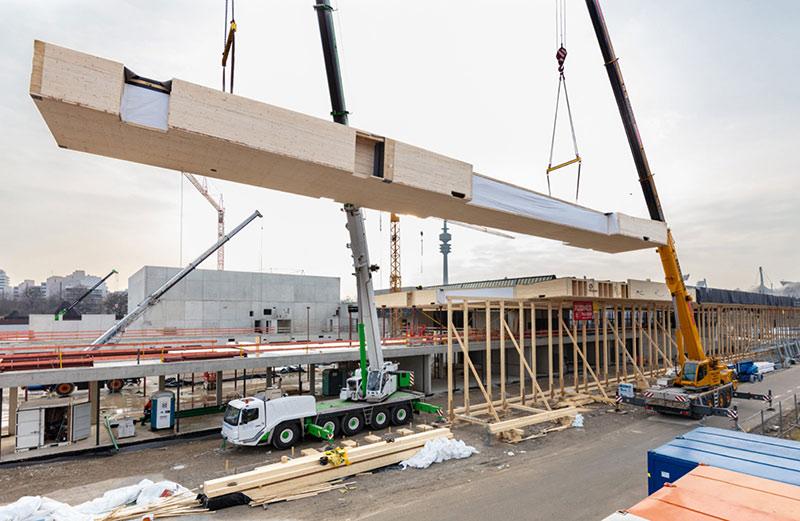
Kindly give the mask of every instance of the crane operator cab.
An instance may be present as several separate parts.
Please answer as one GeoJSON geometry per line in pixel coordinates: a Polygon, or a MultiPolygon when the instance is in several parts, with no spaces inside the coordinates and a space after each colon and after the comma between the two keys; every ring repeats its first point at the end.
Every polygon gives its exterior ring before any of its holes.
{"type": "Polygon", "coordinates": [[[255,446],[261,444],[271,444],[280,450],[295,444],[303,434],[303,418],[316,417],[316,402],[313,396],[290,396],[270,398],[269,396],[258,396],[233,400],[228,403],[222,423],[222,438],[235,445],[255,446]]]}
{"type": "Polygon", "coordinates": [[[366,396],[362,391],[362,374],[360,369],[355,371],[353,376],[347,379],[345,387],[340,390],[340,399],[357,401],[364,400],[371,402],[380,402],[397,391],[401,387],[410,387],[413,380],[409,371],[398,371],[399,365],[395,362],[385,362],[380,370],[366,370],[366,396]]]}
{"type": "Polygon", "coordinates": [[[728,383],[733,381],[731,371],[723,366],[719,366],[713,358],[700,361],[686,361],[681,371],[678,376],[678,383],[682,386],[699,390],[728,383]]]}

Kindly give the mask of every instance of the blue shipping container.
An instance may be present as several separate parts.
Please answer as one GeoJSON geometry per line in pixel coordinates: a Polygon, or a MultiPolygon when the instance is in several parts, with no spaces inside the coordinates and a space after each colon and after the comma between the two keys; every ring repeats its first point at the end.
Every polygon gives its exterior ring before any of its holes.
{"type": "Polygon", "coordinates": [[[800,486],[800,442],[708,427],[702,427],[693,430],[656,449],[648,451],[647,461],[648,469],[648,494],[654,493],[666,483],[672,483],[702,463],[707,465],[764,478],[800,486]]]}

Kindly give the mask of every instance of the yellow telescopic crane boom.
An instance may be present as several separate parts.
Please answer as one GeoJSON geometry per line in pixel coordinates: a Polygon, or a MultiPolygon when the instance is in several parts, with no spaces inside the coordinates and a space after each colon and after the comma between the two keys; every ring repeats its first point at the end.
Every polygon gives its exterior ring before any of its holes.
{"type": "MultiPolygon", "coordinates": [[[[654,181],[624,82],[618,60],[613,48],[605,21],[598,0],[585,0],[598,41],[638,174],[639,180],[651,219],[666,222],[654,181]]],[[[690,360],[702,361],[706,358],[691,308],[691,298],[685,286],[671,231],[667,232],[667,245],[658,248],[667,285],[672,295],[678,327],[678,363],[682,369],[686,356],[690,360]]]]}

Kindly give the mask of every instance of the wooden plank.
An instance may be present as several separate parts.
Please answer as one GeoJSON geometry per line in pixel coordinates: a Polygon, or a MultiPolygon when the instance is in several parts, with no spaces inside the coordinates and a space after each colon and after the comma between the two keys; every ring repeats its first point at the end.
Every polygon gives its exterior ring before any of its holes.
{"type": "Polygon", "coordinates": [[[173,78],[164,129],[121,120],[121,100],[127,99],[123,64],[41,42],[35,44],[30,93],[60,147],[312,197],[321,198],[402,214],[448,219],[561,241],[575,246],[613,253],[654,247],[666,243],[666,228],[664,223],[585,208],[475,173],[471,164],[424,149],[375,135],[394,149],[390,180],[363,174],[370,154],[368,133],[350,127],[173,78]]]}
{"type": "Polygon", "coordinates": [[[569,416],[575,416],[578,412],[576,407],[569,407],[514,419],[493,423],[488,426],[489,433],[494,434],[513,429],[520,428],[546,422],[557,420],[569,416]]]}
{"type": "Polygon", "coordinates": [[[259,498],[279,497],[293,491],[314,485],[352,476],[384,467],[397,464],[413,456],[419,451],[419,447],[377,457],[370,460],[349,465],[332,468],[325,471],[266,486],[259,489],[253,489],[246,491],[247,495],[254,499],[259,498]]]}
{"type": "MultiPolygon", "coordinates": [[[[203,486],[204,493],[209,497],[216,497],[224,494],[243,491],[293,479],[316,473],[321,473],[336,468],[329,464],[325,466],[320,465],[318,456],[305,456],[283,463],[277,463],[258,468],[254,470],[220,478],[206,481],[203,486]]],[[[390,443],[383,441],[348,449],[348,457],[353,464],[423,446],[426,441],[442,437],[453,437],[449,429],[436,429],[399,438],[390,443]]]]}
{"type": "Polygon", "coordinates": [[[314,456],[319,457],[322,453],[312,448],[301,449],[301,454],[304,456],[314,456]]]}

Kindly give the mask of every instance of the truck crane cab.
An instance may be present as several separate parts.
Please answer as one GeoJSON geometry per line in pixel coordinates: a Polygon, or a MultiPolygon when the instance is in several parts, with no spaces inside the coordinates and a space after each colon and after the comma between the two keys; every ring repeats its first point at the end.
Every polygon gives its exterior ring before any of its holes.
{"type": "Polygon", "coordinates": [[[733,372],[725,366],[718,364],[715,359],[708,358],[703,360],[689,360],[685,361],[676,381],[676,385],[694,390],[703,390],[734,382],[733,372]]]}

